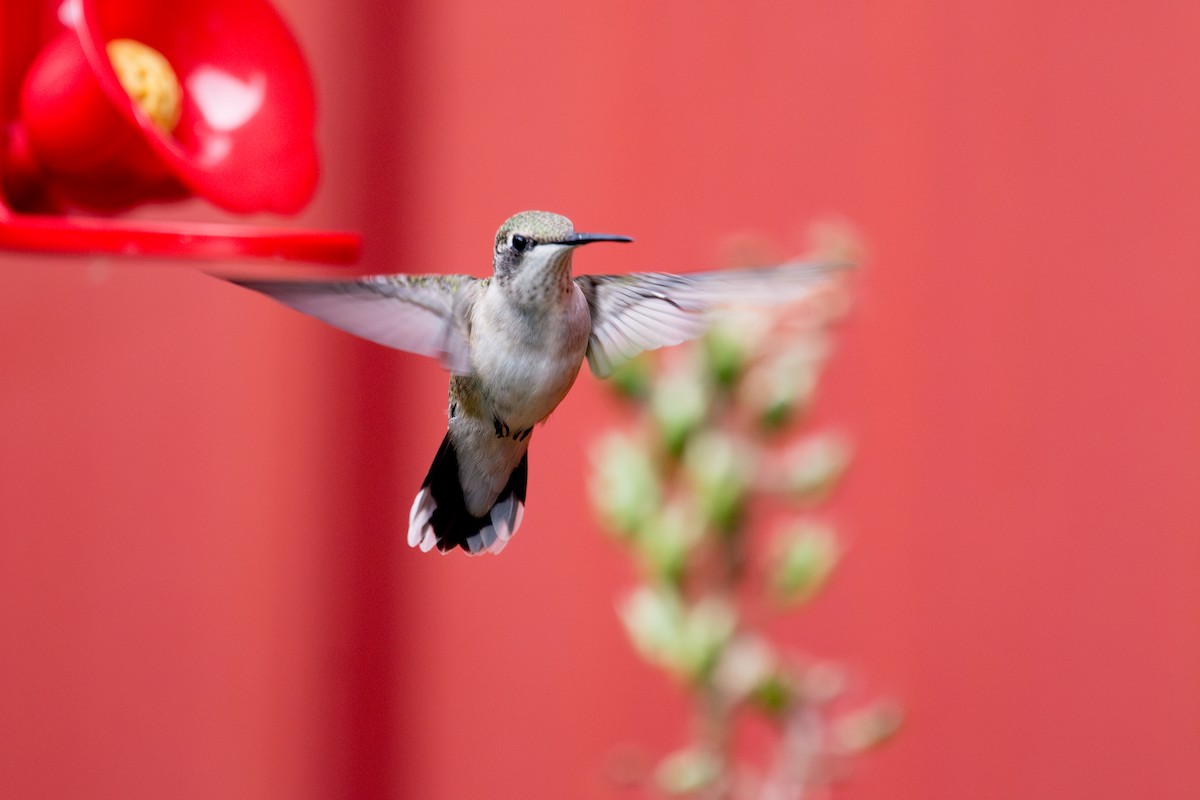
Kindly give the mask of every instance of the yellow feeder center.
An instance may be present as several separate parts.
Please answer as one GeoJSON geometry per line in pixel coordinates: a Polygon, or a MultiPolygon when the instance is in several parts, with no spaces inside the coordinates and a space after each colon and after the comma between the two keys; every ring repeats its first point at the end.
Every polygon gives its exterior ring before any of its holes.
{"type": "Polygon", "coordinates": [[[109,42],[105,48],[122,87],[147,116],[164,132],[171,132],[179,121],[182,108],[182,88],[172,67],[163,55],[146,45],[132,39],[118,39],[109,42]]]}

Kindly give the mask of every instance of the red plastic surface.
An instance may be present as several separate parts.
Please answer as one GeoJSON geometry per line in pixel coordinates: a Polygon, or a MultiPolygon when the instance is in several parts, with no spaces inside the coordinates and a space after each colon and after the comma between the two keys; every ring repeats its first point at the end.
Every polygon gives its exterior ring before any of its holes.
{"type": "Polygon", "coordinates": [[[330,264],[353,264],[359,257],[361,237],[357,232],[298,229],[212,223],[188,223],[118,220],[77,216],[15,214],[0,203],[0,249],[72,254],[107,254],[141,256],[160,256],[191,259],[269,258],[330,264]]]}
{"type": "Polygon", "coordinates": [[[179,0],[166,8],[146,0],[69,0],[59,3],[0,0],[0,112],[5,144],[0,152],[0,247],[53,252],[164,255],[188,258],[266,257],[333,263],[356,262],[361,238],[356,233],[203,223],[133,222],[79,213],[119,211],[140,203],[197,195],[231,212],[295,213],[311,199],[318,175],[314,138],[315,113],[311,78],[298,46],[276,11],[264,0],[179,0]],[[105,43],[115,38],[131,38],[155,48],[169,60],[184,90],[182,117],[172,133],[163,132],[131,101],[119,82],[105,52],[105,43]]]}

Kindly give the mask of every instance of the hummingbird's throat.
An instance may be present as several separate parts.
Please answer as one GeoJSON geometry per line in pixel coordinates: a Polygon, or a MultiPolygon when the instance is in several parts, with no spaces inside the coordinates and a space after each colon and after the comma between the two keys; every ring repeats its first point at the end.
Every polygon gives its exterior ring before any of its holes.
{"type": "Polygon", "coordinates": [[[509,293],[515,302],[523,306],[548,308],[557,305],[570,296],[573,285],[571,251],[568,249],[542,261],[527,264],[515,274],[509,284],[509,293]]]}

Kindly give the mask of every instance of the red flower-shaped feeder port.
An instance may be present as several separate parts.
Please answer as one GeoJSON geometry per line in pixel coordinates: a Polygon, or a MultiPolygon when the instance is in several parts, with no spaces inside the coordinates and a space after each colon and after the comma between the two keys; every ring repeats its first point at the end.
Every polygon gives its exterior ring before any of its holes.
{"type": "Polygon", "coordinates": [[[299,46],[273,8],[263,0],[0,0],[0,248],[62,253],[109,253],[203,258],[270,257],[330,263],[356,261],[361,237],[354,233],[226,224],[121,220],[116,213],[145,202],[197,196],[233,213],[297,213],[312,197],[318,173],[314,136],[315,113],[311,78],[299,46]]]}

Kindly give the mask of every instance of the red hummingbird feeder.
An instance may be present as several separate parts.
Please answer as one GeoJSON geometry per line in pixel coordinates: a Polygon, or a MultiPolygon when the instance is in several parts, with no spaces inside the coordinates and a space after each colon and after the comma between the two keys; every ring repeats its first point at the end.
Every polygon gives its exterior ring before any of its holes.
{"type": "Polygon", "coordinates": [[[281,18],[266,0],[0,0],[0,248],[66,253],[114,253],[202,258],[269,257],[332,263],[355,262],[361,238],[355,233],[227,224],[122,220],[117,214],[143,203],[198,196],[231,213],[296,213],[311,200],[318,176],[313,86],[304,56],[281,18]]]}

